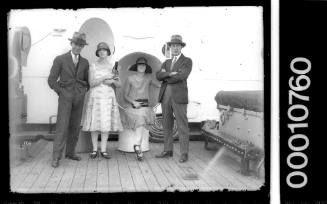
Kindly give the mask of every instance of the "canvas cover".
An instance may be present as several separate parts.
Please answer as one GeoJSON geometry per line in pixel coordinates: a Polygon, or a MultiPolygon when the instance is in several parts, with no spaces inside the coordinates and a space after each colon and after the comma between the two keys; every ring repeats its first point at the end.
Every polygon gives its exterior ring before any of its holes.
{"type": "Polygon", "coordinates": [[[257,90],[253,91],[221,91],[217,93],[215,99],[217,103],[217,104],[226,106],[230,106],[230,107],[242,109],[249,110],[257,112],[263,112],[263,107],[264,109],[263,102],[263,91],[257,90]]]}

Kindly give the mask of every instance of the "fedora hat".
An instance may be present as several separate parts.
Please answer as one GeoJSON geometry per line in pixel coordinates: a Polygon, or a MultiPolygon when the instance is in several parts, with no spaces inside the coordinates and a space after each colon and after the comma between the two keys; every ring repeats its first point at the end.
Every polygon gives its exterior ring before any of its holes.
{"type": "Polygon", "coordinates": [[[137,71],[137,65],[140,64],[145,64],[146,66],[145,74],[146,73],[152,73],[152,68],[147,64],[147,60],[143,57],[139,57],[136,61],[137,62],[128,69],[131,71],[137,71]]]}
{"type": "Polygon", "coordinates": [[[86,41],[86,34],[84,33],[74,32],[73,36],[70,40],[69,38],[70,41],[76,43],[74,44],[83,45],[88,45],[88,43],[86,41]]]}
{"type": "Polygon", "coordinates": [[[183,48],[186,44],[186,43],[182,41],[182,36],[180,35],[172,35],[171,40],[172,41],[168,42],[167,43],[169,47],[171,44],[181,44],[183,48]]]}
{"type": "Polygon", "coordinates": [[[99,57],[99,53],[98,55],[99,50],[103,49],[107,51],[108,52],[108,56],[112,55],[111,54],[111,51],[107,43],[103,42],[100,42],[97,46],[96,52],[95,53],[97,57],[99,57]]]}

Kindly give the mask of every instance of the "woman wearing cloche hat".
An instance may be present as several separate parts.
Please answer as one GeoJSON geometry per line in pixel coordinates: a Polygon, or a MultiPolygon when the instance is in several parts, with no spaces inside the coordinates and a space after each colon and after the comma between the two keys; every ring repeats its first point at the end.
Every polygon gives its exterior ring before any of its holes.
{"type": "Polygon", "coordinates": [[[117,87],[121,86],[119,79],[114,75],[113,70],[114,64],[111,60],[111,56],[113,52],[110,48],[108,44],[104,42],[100,42],[97,47],[95,54],[98,58],[98,60],[90,66],[89,73],[90,92],[85,106],[85,110],[82,124],[83,126],[82,131],[91,131],[93,150],[90,154],[90,158],[96,158],[98,155],[98,134],[101,133],[101,150],[100,155],[108,160],[110,156],[106,150],[106,146],[108,138],[109,131],[122,131],[122,126],[119,113],[118,106],[113,86],[117,87]]]}
{"type": "Polygon", "coordinates": [[[143,160],[143,152],[141,146],[141,142],[143,141],[143,137],[146,132],[146,129],[149,129],[153,123],[155,118],[155,114],[153,110],[149,105],[149,91],[150,83],[157,87],[161,87],[161,83],[154,81],[152,77],[151,78],[152,68],[148,64],[146,58],[140,56],[136,61],[136,63],[131,66],[128,70],[136,73],[131,75],[127,78],[125,87],[124,92],[124,97],[126,101],[130,103],[130,107],[126,108],[126,114],[127,116],[126,121],[122,121],[123,123],[124,129],[129,129],[133,130],[136,138],[135,144],[132,144],[138,160],[141,161],[143,160]]]}

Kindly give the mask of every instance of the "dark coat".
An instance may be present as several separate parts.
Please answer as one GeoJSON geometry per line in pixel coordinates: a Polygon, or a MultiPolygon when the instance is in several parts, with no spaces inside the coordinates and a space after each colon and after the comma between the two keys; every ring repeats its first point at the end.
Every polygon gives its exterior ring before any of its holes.
{"type": "Polygon", "coordinates": [[[71,54],[71,51],[55,58],[48,79],[48,84],[58,95],[62,94],[66,96],[73,96],[74,93],[80,94],[84,94],[89,88],[88,78],[89,68],[89,64],[88,60],[84,58],[80,55],[79,57],[79,61],[76,68],[73,62],[71,54]]]}
{"type": "Polygon", "coordinates": [[[169,59],[165,61],[162,65],[161,69],[156,73],[156,76],[159,81],[163,81],[159,94],[159,99],[158,97],[159,102],[162,102],[163,96],[166,88],[169,83],[172,89],[172,96],[173,100],[177,103],[186,104],[188,103],[188,94],[187,79],[192,69],[192,61],[191,59],[186,57],[182,54],[181,55],[174,65],[171,71],[170,68],[173,59],[169,59]],[[170,72],[178,72],[178,74],[172,76],[168,76],[170,72]],[[166,71],[161,71],[164,70],[166,71]]]}

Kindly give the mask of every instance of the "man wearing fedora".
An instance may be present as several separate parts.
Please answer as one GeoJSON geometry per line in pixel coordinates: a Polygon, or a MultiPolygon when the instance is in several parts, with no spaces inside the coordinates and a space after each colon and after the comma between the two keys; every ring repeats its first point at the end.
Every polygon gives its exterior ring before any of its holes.
{"type": "Polygon", "coordinates": [[[159,94],[159,102],[161,102],[163,115],[164,143],[164,151],[155,157],[159,158],[173,157],[173,131],[174,115],[176,119],[180,145],[181,156],[179,162],[185,162],[188,160],[189,138],[189,131],[187,115],[188,94],[187,79],[192,69],[192,60],[181,53],[181,49],[187,44],[182,41],[181,35],[173,35],[170,42],[167,43],[171,50],[172,58],[165,61],[162,65],[161,70],[156,73],[156,76],[158,80],[163,82],[159,94]]]}
{"type": "Polygon", "coordinates": [[[59,166],[59,160],[61,159],[62,153],[66,145],[65,158],[79,161],[82,158],[75,154],[75,149],[78,139],[82,112],[85,94],[89,87],[88,78],[89,64],[88,60],[82,57],[80,53],[84,46],[87,45],[86,40],[86,35],[83,33],[75,32],[72,39],[70,39],[71,50],[68,52],[55,58],[48,79],[48,83],[51,89],[52,89],[59,95],[58,103],[58,107],[56,127],[56,136],[53,143],[53,158],[51,166],[55,168],[59,166]]]}

